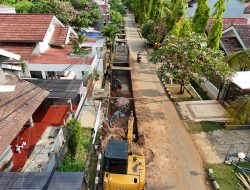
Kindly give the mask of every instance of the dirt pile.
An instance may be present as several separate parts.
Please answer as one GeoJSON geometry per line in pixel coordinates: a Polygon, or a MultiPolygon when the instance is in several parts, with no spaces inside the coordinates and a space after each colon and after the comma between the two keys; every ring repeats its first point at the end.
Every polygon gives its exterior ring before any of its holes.
{"type": "MultiPolygon", "coordinates": [[[[101,129],[101,133],[102,137],[101,142],[100,148],[101,146],[101,150],[103,153],[105,149],[109,140],[111,139],[118,140],[127,140],[127,118],[123,118],[123,123],[126,123],[126,125],[112,125],[112,128],[110,125],[108,121],[104,121],[103,125],[101,129]]],[[[133,142],[132,145],[131,150],[132,148],[132,154],[135,154],[143,156],[146,152],[145,153],[145,148],[143,148],[144,142],[145,144],[144,139],[142,135],[139,135],[139,139],[137,142],[133,142]]],[[[118,124],[118,121],[117,122],[118,124]]]]}

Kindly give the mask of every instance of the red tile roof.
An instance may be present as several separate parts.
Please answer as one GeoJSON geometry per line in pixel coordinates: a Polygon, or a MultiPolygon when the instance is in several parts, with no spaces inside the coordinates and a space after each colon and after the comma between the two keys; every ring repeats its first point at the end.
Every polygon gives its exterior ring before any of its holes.
{"type": "Polygon", "coordinates": [[[68,46],[64,47],[66,48],[51,48],[41,55],[35,55],[33,56],[28,60],[29,64],[82,64],[91,65],[93,61],[94,57],[95,56],[91,56],[91,58],[82,58],[70,56],[69,55],[72,51],[72,47],[68,46]]]}
{"type": "Polygon", "coordinates": [[[21,44],[17,43],[3,43],[1,44],[0,45],[0,49],[1,49],[12,52],[13,53],[20,55],[22,60],[27,60],[32,53],[35,47],[35,44],[33,43],[28,44],[24,43],[21,44]]]}
{"type": "Polygon", "coordinates": [[[45,14],[0,14],[0,42],[36,42],[43,41],[44,38],[53,17],[53,15],[45,14]]]}
{"type": "Polygon", "coordinates": [[[50,44],[56,46],[64,46],[66,41],[67,36],[69,28],[67,27],[55,27],[55,31],[54,32],[51,41],[50,39],[50,44]]]}
{"type": "Polygon", "coordinates": [[[15,85],[15,90],[12,92],[0,92],[0,113],[1,117],[0,122],[0,127],[1,131],[0,136],[1,143],[0,150],[0,156],[10,144],[15,137],[42,102],[50,93],[46,90],[42,89],[26,81],[18,79],[18,78],[7,75],[4,84],[7,85],[15,85]]]}
{"type": "MultiPolygon", "coordinates": [[[[248,19],[246,18],[223,18],[223,28],[224,30],[233,25],[247,25],[248,19]]],[[[210,19],[209,22],[208,26],[206,30],[208,32],[209,32],[215,20],[216,19],[210,19]]]]}

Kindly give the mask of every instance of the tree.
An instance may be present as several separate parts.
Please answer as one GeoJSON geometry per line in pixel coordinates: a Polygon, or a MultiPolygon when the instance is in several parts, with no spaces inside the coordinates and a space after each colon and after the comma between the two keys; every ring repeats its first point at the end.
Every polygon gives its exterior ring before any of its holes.
{"type": "Polygon", "coordinates": [[[163,13],[163,17],[166,23],[167,29],[167,31],[171,31],[175,28],[173,27],[177,27],[176,24],[178,25],[178,23],[182,18],[182,17],[186,15],[187,4],[185,0],[174,0],[170,2],[165,2],[164,1],[162,11],[163,13]]]}
{"type": "Polygon", "coordinates": [[[233,102],[227,110],[229,117],[230,115],[230,119],[227,123],[227,125],[246,125],[250,123],[250,97],[242,97],[244,98],[239,98],[233,102]]]}
{"type": "Polygon", "coordinates": [[[206,46],[206,39],[196,34],[192,33],[190,36],[178,37],[174,36],[170,36],[165,39],[161,47],[153,53],[152,58],[153,63],[159,62],[163,63],[158,72],[158,76],[162,78],[167,80],[171,79],[175,82],[181,85],[180,93],[184,93],[184,89],[186,84],[188,84],[191,80],[195,80],[200,83],[204,82],[212,78],[216,75],[218,75],[224,78],[231,74],[231,71],[228,66],[223,60],[223,52],[219,51],[212,50],[206,46]]]}
{"type": "Polygon", "coordinates": [[[146,39],[147,39],[148,43],[153,44],[157,44],[162,42],[167,32],[165,22],[161,21],[163,20],[157,19],[159,20],[153,21],[151,20],[147,22],[148,23],[142,25],[141,32],[142,36],[146,39]]]}
{"type": "Polygon", "coordinates": [[[250,70],[250,49],[246,49],[239,51],[231,54],[225,57],[225,61],[229,64],[230,67],[234,69],[243,71],[246,70],[250,70]]]}
{"type": "Polygon", "coordinates": [[[53,14],[61,21],[66,24],[68,24],[74,21],[78,13],[71,4],[70,2],[61,2],[57,0],[40,0],[36,2],[35,2],[30,11],[32,13],[48,13],[53,14]]]}
{"type": "Polygon", "coordinates": [[[70,138],[69,142],[68,147],[69,152],[72,158],[74,158],[76,154],[77,148],[79,144],[79,141],[81,133],[81,124],[80,122],[75,120],[76,119],[74,119],[70,120],[67,124],[68,130],[68,132],[70,136],[69,138],[70,138]]]}
{"type": "Polygon", "coordinates": [[[107,43],[106,43],[108,48],[110,49],[110,61],[111,59],[111,55],[113,47],[116,34],[120,31],[119,30],[117,26],[113,24],[107,24],[109,25],[105,25],[102,29],[102,35],[108,38],[107,43]]]}
{"type": "Polygon", "coordinates": [[[220,41],[220,40],[222,36],[223,24],[222,20],[224,11],[225,11],[225,0],[218,0],[216,4],[215,5],[215,10],[212,16],[215,20],[215,21],[209,33],[208,38],[208,47],[210,47],[212,49],[217,50],[219,49],[220,41]]]}
{"type": "Polygon", "coordinates": [[[122,23],[123,21],[123,17],[119,12],[114,10],[110,10],[110,19],[112,23],[118,25],[122,23]]]}
{"type": "Polygon", "coordinates": [[[84,34],[79,34],[77,38],[78,39],[72,39],[73,49],[73,53],[76,54],[81,55],[79,54],[84,54],[84,50],[82,49],[80,45],[83,43],[86,37],[84,34]]]}
{"type": "Polygon", "coordinates": [[[199,34],[204,34],[207,26],[208,24],[210,9],[209,5],[208,0],[198,0],[197,2],[197,6],[194,17],[193,18],[192,23],[192,27],[193,31],[199,34]]]}

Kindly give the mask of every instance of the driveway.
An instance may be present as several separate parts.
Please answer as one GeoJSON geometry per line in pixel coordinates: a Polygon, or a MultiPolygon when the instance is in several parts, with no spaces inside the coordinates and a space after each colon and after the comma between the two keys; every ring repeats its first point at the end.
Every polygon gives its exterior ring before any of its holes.
{"type": "Polygon", "coordinates": [[[202,190],[209,189],[209,185],[206,184],[205,175],[201,159],[188,133],[173,104],[168,98],[156,74],[157,65],[148,62],[148,55],[144,48],[144,41],[140,38],[134,23],[134,19],[132,15],[128,15],[125,20],[126,22],[126,30],[128,42],[130,49],[130,59],[135,60],[137,52],[140,50],[142,51],[142,63],[137,63],[133,61],[131,65],[135,70],[131,72],[133,91],[135,99],[135,108],[138,121],[138,126],[139,132],[143,134],[145,139],[145,152],[151,153],[145,156],[147,160],[146,171],[147,189],[154,190],[166,190],[170,189],[181,190],[202,190]]]}

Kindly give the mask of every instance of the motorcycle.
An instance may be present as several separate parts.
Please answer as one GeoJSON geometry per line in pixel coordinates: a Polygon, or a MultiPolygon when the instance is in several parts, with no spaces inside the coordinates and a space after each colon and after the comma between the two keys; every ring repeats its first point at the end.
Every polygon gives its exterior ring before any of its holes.
{"type": "Polygon", "coordinates": [[[140,51],[137,55],[137,62],[140,63],[141,61],[141,55],[140,51]]]}

